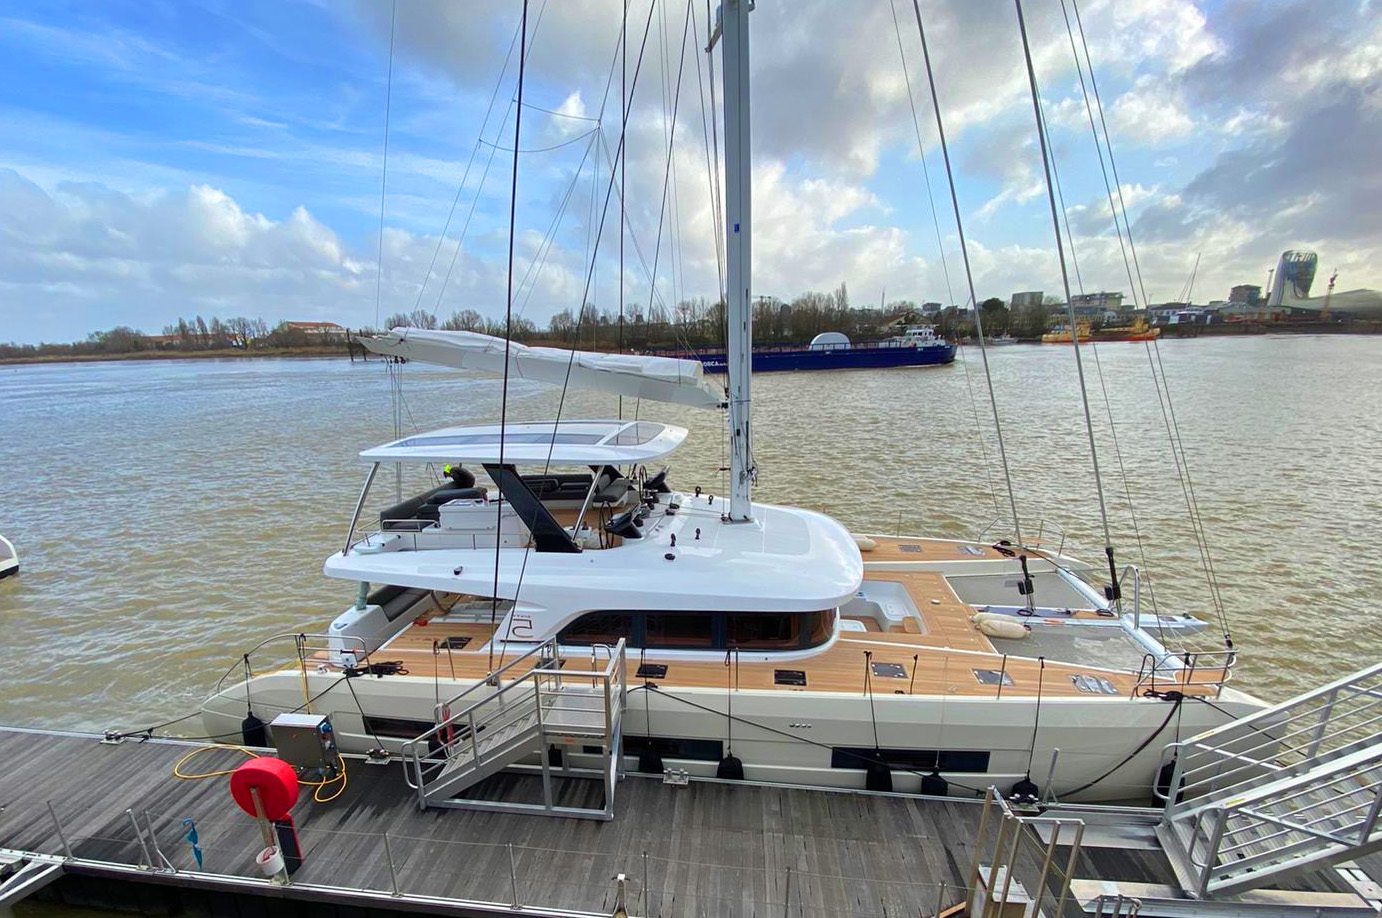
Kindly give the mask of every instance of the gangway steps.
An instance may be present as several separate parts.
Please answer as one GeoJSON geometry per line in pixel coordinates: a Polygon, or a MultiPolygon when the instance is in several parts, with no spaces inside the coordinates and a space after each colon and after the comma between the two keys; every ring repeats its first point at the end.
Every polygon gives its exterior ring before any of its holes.
{"type": "Polygon", "coordinates": [[[1347,861],[1382,849],[1382,693],[1378,682],[1382,668],[1375,666],[1282,704],[1168,747],[1168,754],[1181,753],[1171,785],[1192,797],[1183,801],[1172,793],[1157,832],[1180,882],[1196,897],[1220,896],[1269,885],[1285,877],[1347,861]]]}
{"type": "Polygon", "coordinates": [[[0,861],[0,910],[6,910],[58,879],[64,872],[63,864],[59,861],[50,861],[22,858],[17,858],[10,862],[0,861]]]}
{"type": "Polygon", "coordinates": [[[625,671],[626,645],[621,639],[614,647],[591,648],[590,669],[564,666],[569,661],[556,641],[549,641],[516,658],[451,699],[437,704],[435,727],[404,744],[403,753],[409,764],[408,785],[417,791],[419,805],[521,812],[603,819],[613,818],[614,784],[623,776],[620,755],[621,725],[627,687],[625,671]],[[469,788],[508,768],[529,769],[535,758],[542,775],[543,804],[497,801],[465,794],[469,788]],[[600,779],[605,787],[605,805],[599,809],[558,805],[553,787],[554,772],[558,778],[583,777],[600,779]],[[552,747],[576,746],[587,755],[600,755],[599,768],[554,761],[546,752],[552,747]]]}

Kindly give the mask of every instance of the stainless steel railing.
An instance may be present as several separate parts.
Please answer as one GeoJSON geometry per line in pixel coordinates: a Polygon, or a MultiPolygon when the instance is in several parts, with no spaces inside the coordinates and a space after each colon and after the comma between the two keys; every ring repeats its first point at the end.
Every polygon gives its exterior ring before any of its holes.
{"type": "Polygon", "coordinates": [[[401,749],[407,768],[405,778],[409,786],[425,796],[428,780],[458,758],[478,768],[485,756],[530,725],[541,733],[559,697],[566,715],[582,713],[600,715],[600,730],[591,737],[610,745],[619,732],[627,689],[625,640],[612,647],[592,646],[592,670],[566,669],[560,646],[553,640],[541,644],[490,674],[487,678],[434,707],[435,727],[404,743],[401,749]],[[588,684],[591,695],[585,696],[568,690],[588,684]],[[504,676],[530,664],[505,685],[504,676]],[[605,666],[597,668],[600,652],[606,656],[605,666]],[[482,697],[470,697],[487,688],[493,690],[482,697]],[[486,735],[494,745],[482,749],[486,735]]]}
{"type": "Polygon", "coordinates": [[[1192,692],[1217,699],[1223,687],[1231,678],[1238,656],[1236,650],[1196,651],[1168,651],[1163,654],[1148,653],[1144,655],[1132,689],[1133,696],[1156,692],[1192,692]]]}
{"type": "Polygon", "coordinates": [[[1167,802],[1166,819],[1175,818],[1178,811],[1247,790],[1266,779],[1279,779],[1301,773],[1330,758],[1337,758],[1382,742],[1382,664],[1378,664],[1282,703],[1168,746],[1163,753],[1163,766],[1174,761],[1174,771],[1166,790],[1157,789],[1157,796],[1167,802]]]}
{"type": "MultiPolygon", "coordinates": [[[[291,641],[294,645],[292,657],[283,652],[276,661],[280,666],[291,661],[303,667],[310,661],[337,665],[341,662],[332,655],[346,653],[354,654],[357,665],[367,664],[369,655],[368,646],[365,640],[359,636],[303,633],[280,633],[265,639],[239,655],[238,660],[224,672],[216,684],[215,692],[219,694],[227,680],[234,674],[243,673],[246,665],[255,668],[255,656],[262,658],[266,650],[272,646],[276,649],[291,641]],[[326,654],[326,659],[317,661],[318,654],[326,654]]],[[[259,666],[261,672],[268,667],[259,666]]]]}

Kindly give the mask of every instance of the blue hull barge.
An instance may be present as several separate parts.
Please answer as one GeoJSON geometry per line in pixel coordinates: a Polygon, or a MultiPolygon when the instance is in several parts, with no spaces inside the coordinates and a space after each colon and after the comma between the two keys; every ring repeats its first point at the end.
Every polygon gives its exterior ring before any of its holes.
{"type": "MultiPolygon", "coordinates": [[[[936,337],[931,326],[907,328],[905,335],[853,346],[843,334],[831,332],[819,335],[806,347],[757,347],[752,352],[752,372],[895,368],[951,364],[955,359],[956,347],[936,337]]],[[[726,373],[726,354],[721,351],[698,354],[706,373],[726,373]]]]}

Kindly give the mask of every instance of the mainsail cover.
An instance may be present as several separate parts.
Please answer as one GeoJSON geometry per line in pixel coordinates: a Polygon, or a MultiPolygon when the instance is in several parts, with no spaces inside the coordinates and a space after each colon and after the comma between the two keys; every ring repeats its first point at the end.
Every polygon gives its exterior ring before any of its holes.
{"type": "MultiPolygon", "coordinates": [[[[720,407],[724,397],[704,379],[700,361],[657,356],[591,352],[532,346],[508,342],[508,369],[510,377],[599,390],[625,396],[706,408],[720,407]]],[[[358,337],[359,344],[378,354],[496,375],[504,374],[506,342],[503,338],[467,331],[448,331],[398,327],[385,334],[358,337]]]]}

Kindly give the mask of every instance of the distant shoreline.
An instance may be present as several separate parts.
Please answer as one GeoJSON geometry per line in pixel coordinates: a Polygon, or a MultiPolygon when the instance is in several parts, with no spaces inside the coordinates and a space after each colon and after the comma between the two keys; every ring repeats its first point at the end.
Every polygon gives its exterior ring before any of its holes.
{"type": "MultiPolygon", "coordinates": [[[[311,347],[254,349],[249,351],[234,348],[198,351],[135,351],[121,354],[45,355],[0,358],[0,366],[39,365],[73,363],[215,359],[232,359],[249,360],[267,358],[312,359],[347,358],[352,356],[341,343],[311,347]]],[[[1245,323],[1218,323],[1211,325],[1191,324],[1161,326],[1161,340],[1201,337],[1256,337],[1266,335],[1382,335],[1382,321],[1353,320],[1348,322],[1245,323]]],[[[1038,340],[1022,339],[1022,343],[1035,344],[1038,340]]],[[[563,347],[561,343],[552,343],[548,346],[563,347]]]]}
{"type": "Polygon", "coordinates": [[[236,348],[190,351],[135,351],[117,354],[57,355],[42,355],[0,358],[0,366],[104,362],[179,360],[184,359],[239,359],[282,358],[305,359],[344,358],[349,356],[343,344],[317,347],[259,349],[248,351],[236,348]]]}

